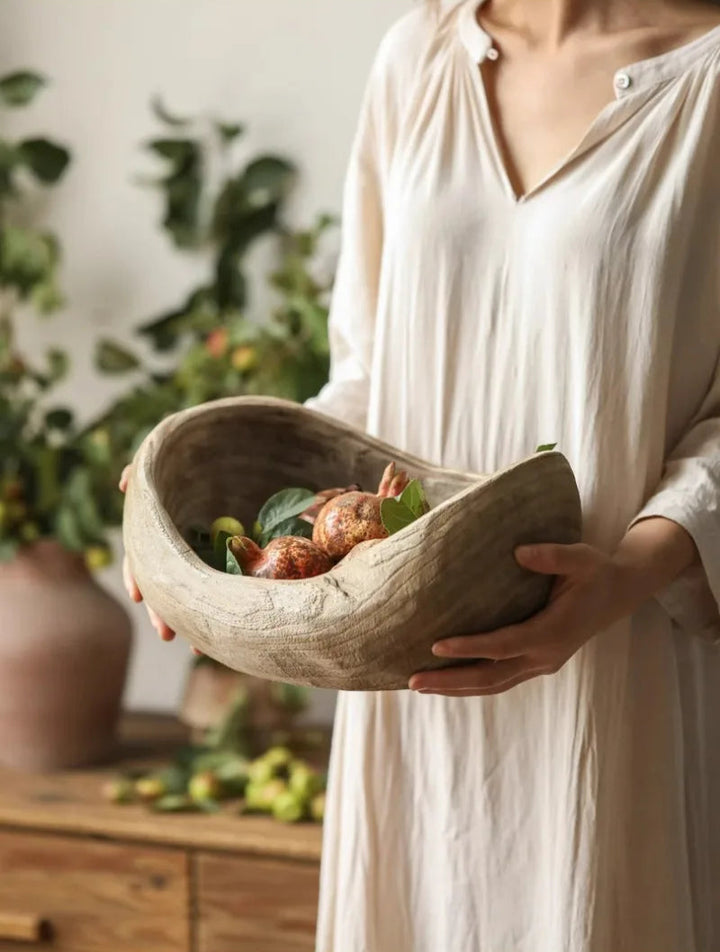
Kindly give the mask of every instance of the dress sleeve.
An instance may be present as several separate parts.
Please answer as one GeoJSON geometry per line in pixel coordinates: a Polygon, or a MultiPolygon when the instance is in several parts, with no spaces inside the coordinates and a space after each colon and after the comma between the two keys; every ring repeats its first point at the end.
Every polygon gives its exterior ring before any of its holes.
{"type": "Polygon", "coordinates": [[[317,396],[305,402],[307,406],[340,418],[362,429],[366,428],[375,321],[383,242],[383,225],[379,130],[383,105],[377,83],[372,76],[365,95],[345,180],[343,201],[341,249],[331,302],[329,322],[330,352],[330,380],[317,396]]]}
{"type": "Polygon", "coordinates": [[[656,599],[678,627],[711,641],[720,641],[720,364],[716,369],[713,383],[700,409],[666,461],[660,483],[630,525],[635,524],[644,518],[659,516],[667,518],[682,526],[692,536],[700,555],[700,562],[674,580],[656,599]]]}

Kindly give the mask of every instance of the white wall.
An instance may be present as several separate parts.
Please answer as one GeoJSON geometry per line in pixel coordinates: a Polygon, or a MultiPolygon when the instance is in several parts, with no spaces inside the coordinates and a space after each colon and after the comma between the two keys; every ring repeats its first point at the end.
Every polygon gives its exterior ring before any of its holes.
{"type": "MultiPolygon", "coordinates": [[[[74,154],[73,169],[53,195],[38,198],[38,211],[61,236],[65,250],[64,286],[69,300],[65,311],[40,330],[34,320],[24,327],[27,343],[59,339],[74,355],[76,373],[67,395],[90,413],[113,391],[108,381],[99,382],[88,368],[93,339],[99,332],[121,336],[135,324],[174,305],[202,273],[202,262],[173,251],[157,224],[160,210],[156,195],[136,185],[134,177],[151,168],[139,148],[140,141],[158,132],[147,105],[153,93],[161,93],[172,111],[191,114],[207,110],[249,123],[251,149],[278,150],[301,164],[302,180],[292,215],[301,224],[321,210],[339,211],[343,172],[363,85],[376,44],[388,25],[407,9],[411,0],[55,0],[51,3],[4,0],[0,5],[0,75],[22,66],[39,70],[52,79],[52,85],[29,110],[0,116],[3,134],[43,133],[69,144],[74,154]]],[[[127,701],[132,708],[173,708],[179,699],[188,657],[186,644],[161,645],[139,610],[133,610],[137,623],[136,647],[127,701]]],[[[319,717],[331,711],[332,695],[319,693],[314,708],[319,717]]],[[[105,575],[109,588],[121,591],[117,567],[105,575]]]]}

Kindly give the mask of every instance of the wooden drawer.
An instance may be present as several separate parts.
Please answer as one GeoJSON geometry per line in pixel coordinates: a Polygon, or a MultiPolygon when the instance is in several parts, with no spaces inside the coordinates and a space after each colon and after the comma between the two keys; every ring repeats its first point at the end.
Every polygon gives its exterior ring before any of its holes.
{"type": "Polygon", "coordinates": [[[227,857],[201,854],[197,858],[198,916],[198,952],[313,952],[319,887],[319,865],[252,858],[227,857]]]}
{"type": "Polygon", "coordinates": [[[17,952],[25,948],[51,949],[57,952],[189,952],[187,858],[183,852],[132,845],[116,845],[64,837],[0,831],[0,929],[5,929],[5,937],[0,932],[0,952],[17,952]],[[21,931],[34,915],[49,920],[51,939],[13,941],[13,932],[21,931]]]}

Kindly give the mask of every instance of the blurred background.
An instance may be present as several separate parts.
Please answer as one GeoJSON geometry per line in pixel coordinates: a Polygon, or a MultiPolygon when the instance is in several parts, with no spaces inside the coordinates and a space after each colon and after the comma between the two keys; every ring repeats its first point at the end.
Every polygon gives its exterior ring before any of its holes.
{"type": "MultiPolygon", "coordinates": [[[[42,7],[19,0],[4,0],[0,8],[0,73],[39,73],[45,83],[21,105],[4,104],[0,116],[3,141],[47,139],[67,149],[71,159],[62,174],[45,155],[45,181],[23,167],[14,171],[23,195],[1,198],[10,215],[42,233],[50,232],[62,255],[54,266],[53,314],[47,321],[37,318],[38,294],[12,306],[19,347],[27,361],[43,362],[46,348],[63,348],[71,365],[46,402],[74,409],[78,428],[101,417],[101,411],[147,380],[149,369],[175,370],[188,348],[218,326],[225,326],[239,314],[252,320],[267,321],[275,308],[291,306],[267,278],[284,264],[274,225],[303,232],[315,227],[321,214],[339,218],[343,175],[364,84],[376,45],[387,26],[408,7],[408,0],[366,0],[362,3],[228,0],[122,2],[118,0],[61,0],[42,7]],[[246,247],[230,267],[244,272],[247,292],[235,293],[226,279],[226,303],[213,302],[187,335],[180,333],[158,353],[150,336],[136,334],[139,327],[182,308],[191,294],[206,285],[218,263],[218,241],[207,235],[213,199],[251,160],[277,156],[277,167],[260,168],[278,212],[252,224],[239,240],[246,247]],[[132,356],[109,350],[104,364],[112,373],[98,371],[98,344],[104,340],[126,347],[132,356]],[[177,173],[175,196],[153,183],[177,173]],[[212,123],[225,124],[224,139],[212,123]]],[[[124,699],[130,708],[173,710],[181,696],[189,658],[186,644],[161,645],[140,608],[131,608],[137,635],[124,699]]],[[[188,385],[176,396],[179,404],[236,391],[292,392],[292,368],[238,375],[217,387],[188,385]]],[[[304,264],[325,288],[330,284],[339,229],[329,225],[317,250],[304,264]]],[[[137,433],[166,408],[160,398],[137,414],[137,433]]],[[[99,574],[103,585],[121,595],[118,560],[99,574]]],[[[312,716],[330,717],[333,698],[319,694],[313,698],[312,716]]],[[[219,363],[198,370],[198,376],[219,380],[219,363]]],[[[133,437],[125,435],[111,450],[117,459],[133,437]]],[[[235,362],[251,364],[256,356],[249,349],[238,354],[235,362]]],[[[306,336],[309,348],[320,346],[315,325],[306,336]]],[[[315,390],[312,372],[298,390],[315,390]]],[[[319,295],[305,303],[325,305],[325,296],[319,295]]],[[[115,532],[107,538],[117,552],[115,532]]]]}
{"type": "MultiPolygon", "coordinates": [[[[313,952],[325,786],[335,694],[253,679],[194,656],[184,641],[160,643],[141,605],[130,604],[122,585],[118,477],[146,434],[167,414],[228,394],[272,394],[301,402],[321,389],[328,372],[327,319],[340,240],[342,184],[365,81],[380,37],[412,0],[261,0],[55,0],[51,3],[0,2],[0,952],[23,943],[70,952],[313,952]]],[[[199,526],[198,545],[213,564],[228,554],[199,526]]]]}

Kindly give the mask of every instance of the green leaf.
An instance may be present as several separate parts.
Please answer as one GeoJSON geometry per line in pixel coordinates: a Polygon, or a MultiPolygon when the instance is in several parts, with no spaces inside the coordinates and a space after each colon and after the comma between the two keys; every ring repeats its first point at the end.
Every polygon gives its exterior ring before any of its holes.
{"type": "Polygon", "coordinates": [[[139,364],[138,358],[127,349],[111,341],[103,340],[98,343],[95,356],[96,367],[102,372],[110,374],[117,374],[124,373],[137,368],[139,364]]]}
{"type": "Polygon", "coordinates": [[[190,120],[175,115],[168,111],[159,95],[155,95],[151,100],[151,108],[154,114],[159,120],[172,127],[180,128],[189,124],[190,120]]]}
{"type": "Polygon", "coordinates": [[[12,561],[15,557],[19,549],[19,542],[15,539],[0,539],[0,563],[12,561]]]}
{"type": "Polygon", "coordinates": [[[543,444],[537,447],[536,453],[551,451],[557,447],[558,443],[553,443],[551,444],[543,444]]]}
{"type": "Polygon", "coordinates": [[[422,486],[419,480],[415,479],[410,481],[399,497],[399,501],[409,508],[412,513],[418,518],[428,512],[429,506],[422,486]]]}
{"type": "Polygon", "coordinates": [[[0,79],[0,101],[9,106],[21,106],[29,104],[42,87],[47,84],[46,78],[40,74],[29,71],[18,71],[7,75],[0,79]]]}
{"type": "Polygon", "coordinates": [[[232,123],[216,122],[215,127],[223,141],[226,144],[231,142],[239,136],[244,134],[245,130],[245,126],[238,123],[232,123]]]}
{"type": "Polygon", "coordinates": [[[34,174],[41,181],[48,184],[56,183],[62,176],[70,161],[70,154],[67,149],[44,138],[37,138],[23,141],[19,144],[18,149],[20,159],[34,174]]]}
{"type": "Polygon", "coordinates": [[[229,547],[228,543],[231,537],[226,540],[226,561],[225,570],[227,574],[234,575],[238,575],[242,576],[244,574],[240,565],[229,547]]]}
{"type": "Polygon", "coordinates": [[[13,183],[12,176],[13,171],[20,159],[17,147],[14,145],[4,140],[0,140],[0,195],[5,196],[11,196],[16,194],[16,190],[13,183]]]}
{"type": "Polygon", "coordinates": [[[74,469],[72,473],[66,482],[64,494],[68,503],[72,508],[76,525],[84,541],[99,539],[103,535],[104,526],[97,502],[90,471],[79,467],[74,469]]]}
{"type": "Polygon", "coordinates": [[[74,415],[72,411],[66,408],[54,408],[45,414],[45,425],[50,429],[65,431],[71,428],[74,422],[74,415]]]}
{"type": "Polygon", "coordinates": [[[243,309],[247,302],[247,283],[240,265],[239,254],[226,250],[219,256],[216,269],[217,304],[220,309],[243,309]]]}
{"type": "Polygon", "coordinates": [[[55,533],[60,542],[67,548],[74,551],[81,551],[84,547],[84,541],[76,514],[71,507],[67,505],[63,505],[56,513],[55,522],[55,533]]]}
{"type": "Polygon", "coordinates": [[[243,174],[242,182],[250,204],[254,206],[267,204],[284,198],[293,182],[296,169],[291,163],[277,156],[263,156],[249,163],[243,174]]]}
{"type": "Polygon", "coordinates": [[[266,547],[271,540],[278,538],[288,536],[298,536],[306,538],[312,538],[313,528],[312,524],[295,516],[274,525],[271,529],[259,532],[259,540],[258,544],[262,547],[266,547]]]}
{"type": "Polygon", "coordinates": [[[232,534],[225,531],[218,532],[213,545],[213,560],[216,568],[220,571],[226,571],[227,564],[228,548],[227,544],[229,539],[232,538],[232,534]]]}
{"type": "Polygon", "coordinates": [[[198,806],[187,794],[170,794],[153,801],[151,805],[153,810],[159,812],[198,812],[198,806]]]}
{"type": "Polygon", "coordinates": [[[262,534],[266,535],[283,523],[303,512],[315,498],[315,493],[307,489],[299,488],[287,488],[271,496],[260,510],[257,520],[262,528],[262,534]]]}
{"type": "Polygon", "coordinates": [[[60,255],[59,243],[52,235],[10,225],[5,225],[0,231],[0,286],[10,286],[16,289],[21,298],[25,299],[29,297],[37,286],[45,283],[51,279],[60,255]]]}
{"type": "Polygon", "coordinates": [[[69,359],[66,353],[57,349],[50,349],[47,353],[47,360],[49,368],[48,376],[50,383],[57,383],[66,376],[69,368],[69,359]]]}
{"type": "Polygon", "coordinates": [[[160,138],[151,140],[146,143],[146,148],[163,158],[167,159],[181,167],[193,162],[197,157],[199,153],[198,145],[194,140],[186,138],[160,138]]]}
{"type": "Polygon", "coordinates": [[[392,535],[400,531],[412,523],[418,518],[412,510],[398,499],[390,498],[382,499],[381,506],[381,517],[383,524],[389,535],[392,535]]]}
{"type": "Polygon", "coordinates": [[[58,454],[49,446],[39,447],[36,456],[36,503],[38,511],[46,513],[50,511],[57,503],[60,494],[58,482],[58,454]]]}
{"type": "Polygon", "coordinates": [[[199,171],[193,168],[189,171],[182,171],[166,181],[164,188],[166,195],[166,209],[162,225],[170,232],[177,247],[184,248],[195,247],[200,243],[202,236],[199,230],[199,207],[202,188],[202,183],[199,171]]]}

